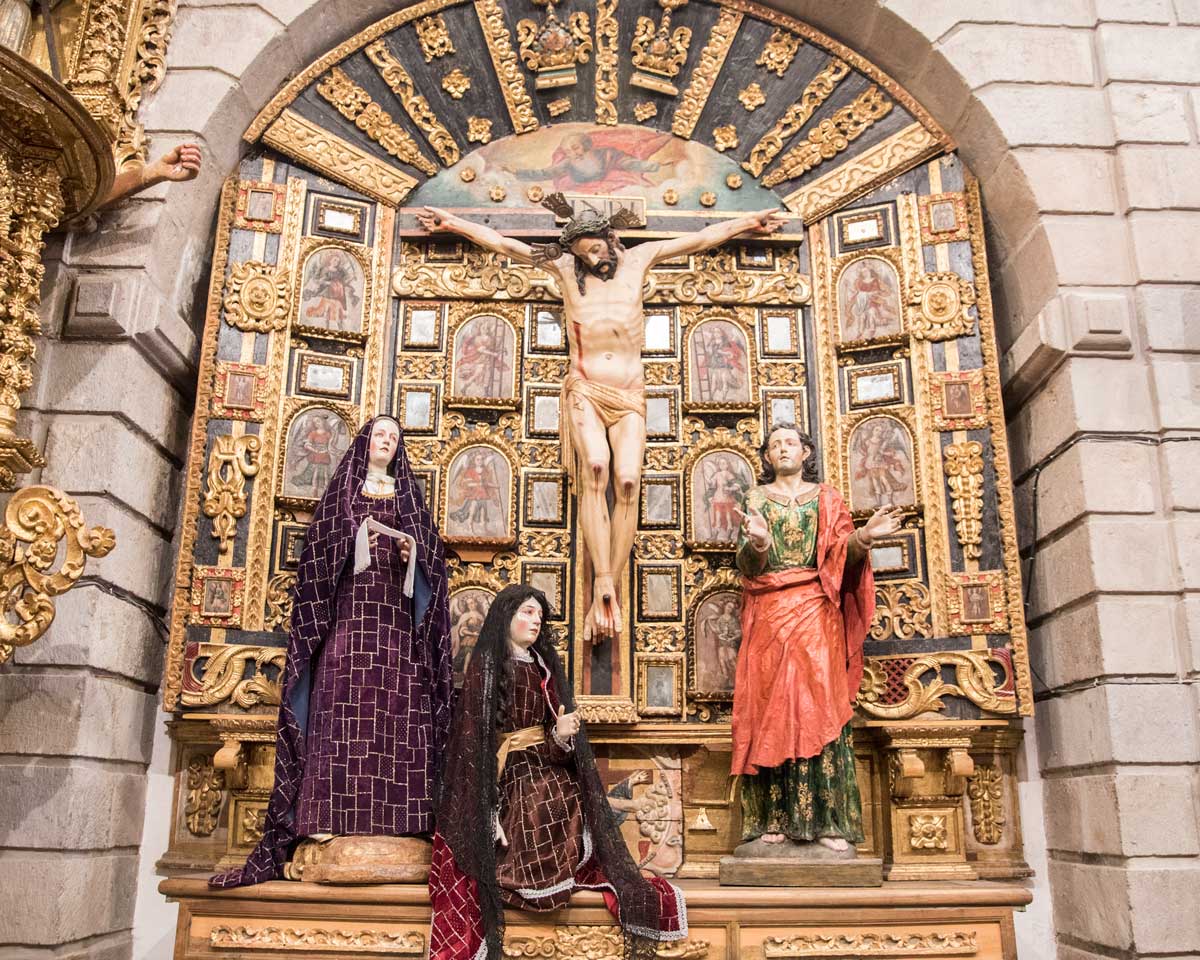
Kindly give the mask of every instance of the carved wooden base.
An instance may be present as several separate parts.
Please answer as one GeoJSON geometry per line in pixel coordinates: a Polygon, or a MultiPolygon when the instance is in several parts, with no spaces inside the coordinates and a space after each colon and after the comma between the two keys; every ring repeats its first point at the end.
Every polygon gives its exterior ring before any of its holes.
{"type": "Polygon", "coordinates": [[[427,841],[412,837],[360,836],[343,836],[320,841],[312,839],[302,841],[285,871],[290,879],[326,884],[360,884],[423,883],[428,881],[432,845],[427,841]]]}
{"type": "MultiPolygon", "coordinates": [[[[689,939],[659,948],[662,960],[799,960],[803,958],[966,958],[970,960],[1017,960],[1011,913],[1030,902],[1030,894],[1019,885],[996,883],[886,883],[874,889],[818,888],[728,888],[707,880],[680,882],[689,906],[689,939]]],[[[212,891],[202,879],[165,879],[159,891],[180,904],[174,960],[198,960],[218,957],[329,958],[351,953],[367,957],[405,957],[421,960],[428,948],[429,909],[424,886],[394,885],[353,888],[280,881],[235,890],[212,891]]],[[[506,956],[552,959],[618,960],[623,943],[598,893],[581,893],[564,909],[551,914],[507,913],[506,956]]]]}
{"type": "Polygon", "coordinates": [[[757,858],[731,856],[721,858],[719,880],[722,886],[783,887],[876,887],[882,885],[882,860],[869,858],[834,858],[806,860],[793,857],[757,858]]]}

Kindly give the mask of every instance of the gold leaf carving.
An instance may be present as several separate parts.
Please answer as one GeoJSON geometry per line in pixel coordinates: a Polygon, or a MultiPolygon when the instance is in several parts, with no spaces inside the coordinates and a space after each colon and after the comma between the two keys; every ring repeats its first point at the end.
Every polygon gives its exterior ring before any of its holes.
{"type": "Polygon", "coordinates": [[[377,954],[394,954],[419,957],[425,954],[425,937],[422,933],[365,929],[341,930],[311,927],[299,928],[232,926],[221,924],[210,929],[209,944],[215,948],[289,950],[320,952],[363,952],[377,954]]]}
{"type": "Polygon", "coordinates": [[[539,124],[533,110],[532,102],[525,86],[525,80],[520,68],[499,0],[475,0],[474,6],[484,34],[493,65],[515,132],[521,134],[537,129],[539,124]]]}
{"type": "Polygon", "coordinates": [[[549,2],[546,19],[540,24],[530,19],[522,19],[517,25],[520,58],[536,76],[535,85],[536,89],[548,89],[572,85],[577,82],[575,64],[588,61],[593,48],[588,15],[581,11],[569,16],[566,24],[559,20],[554,10],[554,4],[549,2]]]}
{"type": "Polygon", "coordinates": [[[568,534],[554,531],[526,530],[520,533],[520,552],[522,556],[559,558],[571,555],[571,544],[568,534]]]}
{"type": "Polygon", "coordinates": [[[433,60],[456,52],[444,19],[441,14],[429,16],[417,21],[414,25],[426,64],[433,60]]]}
{"type": "Polygon", "coordinates": [[[932,636],[930,593],[928,587],[920,581],[876,582],[876,609],[870,632],[871,637],[876,640],[895,639],[909,639],[932,636]]]}
{"type": "Polygon", "coordinates": [[[294,600],[293,592],[296,582],[296,574],[291,572],[282,572],[273,576],[268,583],[266,597],[267,615],[264,621],[265,627],[270,630],[280,629],[285,632],[290,632],[294,600]]]}
{"type": "Polygon", "coordinates": [[[677,534],[658,534],[638,533],[635,538],[635,555],[640,559],[676,559],[683,557],[683,544],[682,537],[677,534]]]}
{"type": "Polygon", "coordinates": [[[743,18],[743,14],[731,7],[723,6],[697,63],[693,69],[691,82],[683,93],[672,120],[672,132],[679,137],[690,138],[711,93],[743,18]]]}
{"type": "Polygon", "coordinates": [[[277,271],[270,265],[255,260],[232,264],[227,284],[227,294],[224,301],[225,319],[232,326],[246,332],[267,333],[285,328],[290,310],[290,283],[287,271],[277,271]]]}
{"type": "Polygon", "coordinates": [[[317,93],[326,100],[340,113],[390,154],[402,162],[413,166],[432,178],[438,171],[438,166],[422,154],[416,142],[391,116],[372,100],[368,92],[353,81],[344,71],[335,65],[317,86],[317,93]]]}
{"type": "Polygon", "coordinates": [[[656,116],[658,111],[657,104],[652,101],[645,101],[635,105],[634,110],[635,117],[639,122],[643,122],[656,116]]]}
{"type": "Polygon", "coordinates": [[[5,509],[5,525],[0,530],[0,665],[10,660],[15,647],[28,645],[44,634],[55,617],[54,598],[70,590],[84,572],[87,557],[104,557],[116,546],[113,530],[103,527],[87,528],[76,502],[60,490],[44,485],[22,487],[10,497],[5,509]]]}
{"type": "Polygon", "coordinates": [[[278,705],[280,701],[280,676],[286,657],[285,648],[238,644],[202,644],[190,675],[185,675],[180,702],[186,707],[210,706],[227,701],[245,709],[261,705],[278,705]],[[196,666],[202,658],[204,662],[200,677],[195,675],[196,666]],[[252,665],[255,669],[253,676],[246,676],[247,668],[252,665]],[[276,673],[274,678],[267,673],[267,667],[276,673]]]}
{"type": "Polygon", "coordinates": [[[647,652],[660,653],[681,651],[685,649],[684,629],[683,625],[643,625],[636,628],[637,650],[647,652]]]}
{"type": "Polygon", "coordinates": [[[242,810],[242,815],[240,824],[239,839],[243,844],[254,844],[262,839],[265,823],[266,807],[251,806],[247,805],[242,810]]]}
{"type": "Polygon", "coordinates": [[[974,956],[978,953],[977,936],[974,931],[946,934],[935,932],[841,934],[837,935],[805,934],[787,938],[769,937],[763,940],[763,960],[783,960],[787,958],[821,957],[854,960],[865,958],[918,957],[961,957],[974,956]]]}
{"type": "Polygon", "coordinates": [[[974,320],[970,312],[977,299],[974,284],[952,272],[920,273],[910,278],[909,311],[909,330],[914,338],[935,341],[941,341],[968,335],[974,331],[974,320]]]}
{"type": "Polygon", "coordinates": [[[748,112],[752,112],[767,101],[760,85],[756,82],[752,82],[745,88],[740,91],[738,97],[743,106],[748,112]]]}
{"type": "Polygon", "coordinates": [[[664,11],[658,28],[650,17],[638,17],[631,46],[632,61],[635,71],[630,81],[631,85],[674,96],[678,94],[678,89],[672,81],[678,74],[687,57],[692,33],[688,27],[678,27],[671,32],[671,17],[673,10],[685,5],[688,0],[658,0],[664,11]]]}
{"type": "Polygon", "coordinates": [[[492,138],[492,119],[475,116],[471,116],[468,120],[468,140],[472,142],[478,142],[486,145],[492,138]]]}
{"type": "Polygon", "coordinates": [[[879,702],[887,688],[887,676],[882,663],[876,658],[868,658],[859,692],[858,705],[871,718],[901,720],[929,711],[945,710],[944,696],[963,696],[982,708],[996,713],[1011,714],[1016,712],[1015,700],[1010,693],[1002,694],[999,687],[1011,687],[1011,663],[989,651],[940,651],[919,656],[907,668],[898,683],[907,690],[906,697],[898,703],[884,704],[879,702]],[[955,684],[948,684],[940,678],[944,666],[952,666],[955,670],[955,684]],[[992,665],[999,666],[1004,674],[1003,683],[998,686],[992,665]],[[931,674],[926,684],[921,677],[931,674]]]}
{"type": "MultiPolygon", "coordinates": [[[[748,159],[741,165],[754,175],[759,176],[783,148],[785,142],[800,131],[816,111],[828,98],[850,69],[846,63],[835,57],[808,83],[800,99],[791,105],[751,150],[748,159]]],[[[761,89],[758,96],[762,97],[761,89]]]]}
{"type": "Polygon", "coordinates": [[[186,780],[187,792],[185,796],[184,818],[188,831],[198,837],[210,837],[218,824],[218,814],[223,800],[224,772],[214,768],[212,756],[207,755],[193,757],[188,766],[186,780]]]}
{"type": "Polygon", "coordinates": [[[951,503],[957,537],[966,559],[979,559],[981,555],[983,504],[983,447],[980,442],[972,440],[946,446],[944,453],[944,470],[951,493],[951,503]]]}
{"type": "Polygon", "coordinates": [[[948,837],[947,820],[945,815],[931,814],[909,815],[909,842],[912,849],[944,850],[948,849],[948,837]]]}
{"type": "Polygon", "coordinates": [[[396,96],[412,120],[422,131],[444,165],[451,166],[460,159],[460,148],[449,131],[438,119],[425,98],[417,93],[411,76],[393,55],[384,42],[380,40],[367,46],[364,52],[378,70],[381,77],[396,96]]]}
{"type": "MultiPolygon", "coordinates": [[[[508,935],[502,946],[502,954],[511,960],[523,960],[527,958],[543,958],[547,960],[616,960],[625,954],[623,935],[618,928],[607,926],[557,926],[552,936],[540,935],[508,935]]],[[[710,944],[702,940],[658,944],[655,955],[662,960],[701,960],[708,955],[710,944]]]]}
{"type": "Polygon", "coordinates": [[[141,21],[139,25],[133,64],[126,83],[118,86],[121,110],[114,151],[118,171],[147,160],[147,142],[142,124],[137,121],[136,116],[144,98],[158,89],[166,73],[166,56],[176,11],[177,0],[150,0],[143,6],[141,21]]]}
{"type": "Polygon", "coordinates": [[[458,100],[471,88],[472,83],[469,77],[460,68],[455,68],[442,79],[441,86],[453,99],[458,100]]]}
{"type": "Polygon", "coordinates": [[[258,475],[261,440],[257,435],[231,436],[227,435],[215,437],[210,456],[206,488],[202,508],[204,515],[212,519],[212,537],[218,541],[219,552],[223,554],[230,552],[236,533],[237,522],[247,511],[246,478],[258,475]]]}
{"type": "Polygon", "coordinates": [[[619,0],[596,0],[595,41],[596,65],[594,82],[595,90],[595,119],[598,124],[617,125],[618,117],[615,103],[619,92],[619,85],[617,68],[619,35],[616,14],[619,0]]]}
{"type": "Polygon", "coordinates": [[[770,188],[803,175],[823,162],[834,157],[848,148],[849,144],[878,120],[887,115],[893,109],[893,102],[873,84],[851,103],[824,120],[808,133],[807,139],[783,155],[779,166],[762,178],[762,185],[770,188]]]}
{"type": "Polygon", "coordinates": [[[735,125],[729,124],[718,127],[713,130],[713,136],[715,148],[718,152],[724,152],[727,150],[736,149],[739,145],[739,139],[735,125]]]}
{"type": "Polygon", "coordinates": [[[979,843],[994,845],[1000,842],[1005,821],[1003,802],[1003,775],[995,765],[981,765],[977,764],[973,775],[968,778],[967,793],[970,805],[974,836],[979,843]]]}
{"type": "Polygon", "coordinates": [[[572,104],[570,98],[561,98],[550,102],[546,107],[551,117],[557,117],[567,113],[570,109],[572,104]]]}
{"type": "Polygon", "coordinates": [[[770,72],[774,72],[778,76],[782,77],[794,58],[802,42],[801,38],[782,28],[776,28],[755,62],[770,72]]]}
{"type": "Polygon", "coordinates": [[[370,155],[360,148],[325,130],[291,110],[286,110],[263,134],[264,142],[312,169],[339,182],[344,183],[373,198],[394,206],[400,205],[418,182],[414,177],[370,155]]]}

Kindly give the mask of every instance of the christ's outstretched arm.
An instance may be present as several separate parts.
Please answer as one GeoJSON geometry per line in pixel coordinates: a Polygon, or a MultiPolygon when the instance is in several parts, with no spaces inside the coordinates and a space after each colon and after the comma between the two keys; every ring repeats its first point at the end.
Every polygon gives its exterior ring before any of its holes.
{"type": "Polygon", "coordinates": [[[503,235],[491,228],[451,214],[439,208],[425,207],[416,217],[425,229],[431,232],[446,231],[459,235],[486,249],[509,257],[521,263],[529,265],[548,266],[544,261],[536,257],[532,246],[520,241],[503,235]]]}
{"type": "Polygon", "coordinates": [[[674,238],[646,243],[637,249],[644,249],[651,257],[651,263],[655,264],[678,256],[702,252],[722,244],[744,233],[751,232],[764,235],[772,234],[788,221],[776,209],[770,208],[722,223],[714,224],[694,233],[674,238]]]}

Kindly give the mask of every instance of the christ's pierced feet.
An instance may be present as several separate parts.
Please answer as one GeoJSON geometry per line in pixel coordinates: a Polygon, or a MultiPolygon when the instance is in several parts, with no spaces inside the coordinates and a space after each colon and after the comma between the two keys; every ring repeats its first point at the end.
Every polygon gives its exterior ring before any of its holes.
{"type": "Polygon", "coordinates": [[[598,644],[607,638],[614,638],[618,635],[621,614],[617,598],[617,592],[612,576],[601,574],[594,578],[592,603],[585,625],[585,640],[598,644]]]}

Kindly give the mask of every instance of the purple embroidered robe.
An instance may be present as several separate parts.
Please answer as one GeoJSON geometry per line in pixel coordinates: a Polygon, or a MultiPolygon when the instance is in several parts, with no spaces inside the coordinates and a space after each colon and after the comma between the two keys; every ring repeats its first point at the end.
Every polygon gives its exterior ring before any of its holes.
{"type": "Polygon", "coordinates": [[[423,500],[401,443],[389,472],[395,476],[395,495],[380,498],[364,493],[371,428],[371,423],[362,429],[337,468],[309,526],[298,575],[279,714],[275,778],[262,838],[243,868],[210,879],[212,886],[233,887],[280,878],[291,846],[302,837],[318,833],[395,836],[431,833],[434,789],[448,730],[452,690],[452,670],[444,545],[423,500]],[[359,525],[369,516],[416,538],[414,597],[404,598],[399,543],[383,534],[371,549],[371,565],[360,574],[354,574],[354,544],[359,525]]]}

